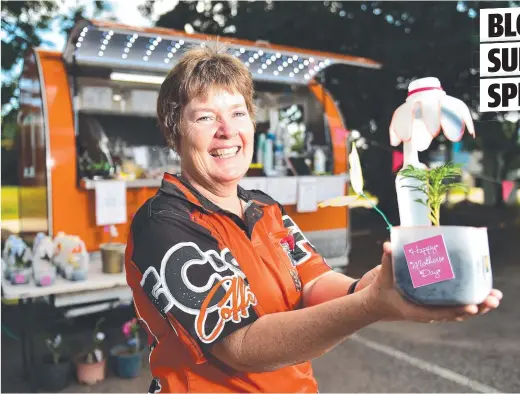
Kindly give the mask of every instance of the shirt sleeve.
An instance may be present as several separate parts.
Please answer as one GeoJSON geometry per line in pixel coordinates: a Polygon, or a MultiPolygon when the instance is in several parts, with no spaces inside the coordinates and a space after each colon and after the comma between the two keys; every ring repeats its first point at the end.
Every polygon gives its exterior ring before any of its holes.
{"type": "Polygon", "coordinates": [[[302,283],[302,287],[314,279],[333,269],[327,264],[325,259],[318,253],[316,249],[306,237],[292,218],[285,212],[284,208],[280,205],[284,227],[288,229],[294,240],[294,245],[291,245],[291,258],[293,263],[296,267],[302,283]]]}
{"type": "Polygon", "coordinates": [[[171,323],[172,327],[197,363],[205,362],[211,346],[233,332],[255,321],[258,317],[254,308],[257,303],[256,296],[252,293],[247,279],[230,251],[204,227],[195,223],[188,217],[167,211],[161,211],[143,218],[134,218],[131,231],[132,248],[131,260],[142,276],[133,284],[140,287],[160,314],[171,323]]]}

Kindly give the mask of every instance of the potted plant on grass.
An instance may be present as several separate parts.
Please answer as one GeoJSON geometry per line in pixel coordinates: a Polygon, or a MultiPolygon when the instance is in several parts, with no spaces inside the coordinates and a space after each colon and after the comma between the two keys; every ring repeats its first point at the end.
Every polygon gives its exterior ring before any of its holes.
{"type": "Polygon", "coordinates": [[[127,340],[126,345],[117,345],[111,349],[111,355],[115,361],[116,372],[118,376],[126,378],[133,378],[139,375],[142,369],[142,365],[143,349],[141,348],[140,333],[140,327],[137,319],[135,318],[124,323],[122,327],[122,331],[127,340]]]}
{"type": "Polygon", "coordinates": [[[102,349],[101,345],[105,338],[105,334],[99,330],[101,324],[104,320],[104,318],[100,318],[97,322],[93,331],[91,344],[88,350],[79,354],[75,358],[76,369],[78,382],[83,384],[92,385],[105,379],[106,365],[106,358],[102,349]]]}
{"type": "Polygon", "coordinates": [[[38,370],[39,374],[39,384],[42,389],[52,392],[57,392],[63,390],[67,385],[70,372],[70,360],[64,353],[63,349],[64,347],[61,334],[57,334],[54,338],[46,338],[45,343],[50,353],[45,354],[42,359],[42,362],[38,370]]]}

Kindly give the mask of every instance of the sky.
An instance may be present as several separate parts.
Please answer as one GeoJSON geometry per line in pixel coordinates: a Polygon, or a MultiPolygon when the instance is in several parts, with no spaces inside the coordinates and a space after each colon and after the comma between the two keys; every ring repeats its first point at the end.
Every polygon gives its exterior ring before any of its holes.
{"type": "MultiPolygon", "coordinates": [[[[138,10],[139,6],[144,4],[147,0],[109,0],[104,2],[110,5],[111,11],[105,12],[97,18],[104,19],[112,16],[116,17],[119,23],[140,27],[150,27],[157,20],[159,16],[174,8],[178,1],[166,0],[159,0],[155,2],[154,11],[150,19],[142,16],[138,10]]],[[[45,47],[59,50],[63,50],[66,42],[66,37],[59,32],[59,28],[56,24],[52,30],[41,34],[42,38],[50,42],[48,45],[42,45],[45,47]]],[[[86,9],[85,17],[92,18],[94,10],[93,0],[64,0],[60,5],[60,14],[70,13],[74,6],[84,5],[86,9]]]]}
{"type": "MultiPolygon", "coordinates": [[[[159,16],[174,8],[178,2],[177,0],[156,0],[153,12],[150,18],[143,17],[138,10],[139,6],[144,4],[147,0],[104,0],[104,2],[109,4],[110,11],[106,11],[95,17],[98,19],[107,19],[111,17],[115,17],[119,23],[126,24],[138,27],[151,27],[159,17],[159,16]]],[[[39,33],[44,42],[40,47],[63,51],[65,47],[67,37],[61,31],[58,20],[56,20],[48,31],[40,31],[39,33]]],[[[59,15],[71,14],[74,9],[79,6],[85,6],[85,18],[92,18],[95,10],[94,4],[94,0],[63,0],[58,2],[59,9],[58,11],[59,15]]],[[[9,72],[2,72],[1,78],[3,83],[7,83],[20,73],[23,63],[21,59],[9,72]]],[[[2,115],[11,109],[12,103],[8,103],[2,109],[2,115]]],[[[2,38],[4,38],[5,31],[2,30],[2,38]]],[[[30,15],[28,22],[31,22],[30,15]]]]}

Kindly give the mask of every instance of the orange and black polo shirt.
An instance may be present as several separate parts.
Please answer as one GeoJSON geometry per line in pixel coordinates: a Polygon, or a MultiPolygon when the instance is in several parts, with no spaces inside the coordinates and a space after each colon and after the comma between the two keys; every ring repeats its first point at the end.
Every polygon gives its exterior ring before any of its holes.
{"type": "Polygon", "coordinates": [[[204,197],[180,176],[165,174],[160,190],[140,208],[133,219],[126,252],[126,269],[127,281],[132,290],[136,312],[148,331],[151,346],[150,367],[153,379],[150,392],[318,392],[310,361],[264,373],[248,373],[234,370],[210,355],[211,346],[236,330],[252,323],[266,314],[293,310],[302,307],[302,289],[305,284],[331,269],[279,204],[262,191],[238,189],[238,195],[245,203],[245,220],[217,206],[204,197]]]}

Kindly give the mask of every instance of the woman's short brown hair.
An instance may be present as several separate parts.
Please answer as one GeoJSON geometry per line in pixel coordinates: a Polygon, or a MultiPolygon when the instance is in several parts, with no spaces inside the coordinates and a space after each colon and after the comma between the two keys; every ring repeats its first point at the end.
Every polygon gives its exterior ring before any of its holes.
{"type": "Polygon", "coordinates": [[[184,107],[194,98],[203,97],[213,88],[220,88],[241,94],[244,98],[251,118],[254,119],[254,105],[253,101],[254,87],[251,74],[247,67],[237,58],[227,53],[221,44],[205,44],[205,46],[188,50],[168,74],[161,86],[157,102],[157,114],[160,128],[169,146],[177,150],[180,136],[181,113],[184,107]]]}

